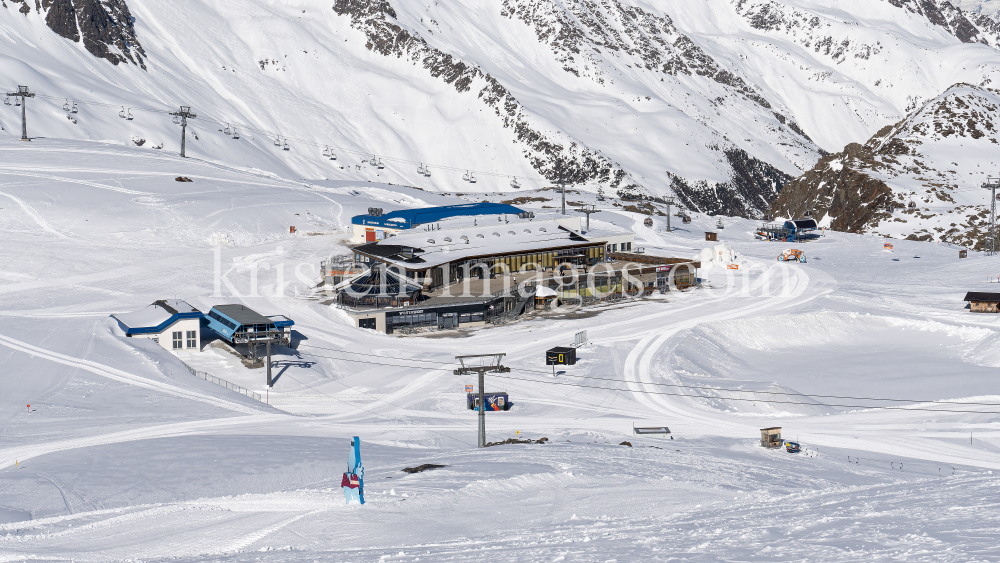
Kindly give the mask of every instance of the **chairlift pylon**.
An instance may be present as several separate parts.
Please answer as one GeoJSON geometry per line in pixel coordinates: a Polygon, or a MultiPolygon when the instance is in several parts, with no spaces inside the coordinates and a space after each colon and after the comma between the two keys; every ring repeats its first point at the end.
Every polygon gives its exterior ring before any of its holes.
{"type": "Polygon", "coordinates": [[[64,104],[62,109],[67,112],[70,111],[69,101],[67,99],[66,102],[64,104]]]}

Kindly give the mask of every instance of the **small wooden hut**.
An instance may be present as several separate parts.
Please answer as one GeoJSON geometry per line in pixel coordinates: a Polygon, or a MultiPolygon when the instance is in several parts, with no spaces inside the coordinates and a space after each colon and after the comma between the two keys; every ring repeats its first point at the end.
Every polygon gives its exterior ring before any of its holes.
{"type": "Polygon", "coordinates": [[[769,449],[780,448],[783,443],[781,436],[781,427],[761,428],[761,446],[769,449]]]}
{"type": "Polygon", "coordinates": [[[1000,312],[999,304],[1000,306],[1000,293],[976,292],[968,292],[963,300],[970,303],[970,312],[995,313],[1000,312]]]}

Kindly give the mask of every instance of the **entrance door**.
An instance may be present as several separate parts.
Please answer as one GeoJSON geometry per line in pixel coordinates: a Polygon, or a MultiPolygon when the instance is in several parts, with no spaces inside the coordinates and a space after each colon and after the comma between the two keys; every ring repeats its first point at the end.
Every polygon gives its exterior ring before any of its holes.
{"type": "Polygon", "coordinates": [[[358,319],[358,326],[361,328],[377,330],[377,318],[368,318],[364,319],[358,319]]]}
{"type": "Polygon", "coordinates": [[[371,229],[367,229],[369,230],[366,230],[366,242],[376,242],[376,234],[375,230],[371,229]]]}

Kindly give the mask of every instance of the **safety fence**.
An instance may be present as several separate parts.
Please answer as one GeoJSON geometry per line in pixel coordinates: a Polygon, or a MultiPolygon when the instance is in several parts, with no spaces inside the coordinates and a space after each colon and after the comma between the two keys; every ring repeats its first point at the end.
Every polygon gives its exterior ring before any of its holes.
{"type": "Polygon", "coordinates": [[[262,396],[258,393],[249,390],[241,386],[232,383],[202,371],[196,370],[185,363],[185,367],[196,377],[245,395],[259,402],[264,402],[262,396]]]}

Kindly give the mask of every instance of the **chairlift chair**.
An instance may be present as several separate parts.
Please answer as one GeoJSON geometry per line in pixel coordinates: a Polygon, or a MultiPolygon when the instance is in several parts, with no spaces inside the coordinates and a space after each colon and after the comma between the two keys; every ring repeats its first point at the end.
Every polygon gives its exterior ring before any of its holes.
{"type": "Polygon", "coordinates": [[[327,146],[325,146],[323,151],[322,154],[324,157],[328,157],[330,153],[329,147],[327,146]]]}
{"type": "Polygon", "coordinates": [[[226,123],[224,128],[223,132],[225,135],[229,135],[231,134],[230,127],[228,123],[226,123]]]}
{"type": "Polygon", "coordinates": [[[510,183],[511,188],[516,189],[520,189],[520,187],[521,187],[516,178],[513,178],[510,183]]]}
{"type": "Polygon", "coordinates": [[[337,155],[331,150],[329,154],[329,159],[335,161],[337,160],[337,155]]]}
{"type": "Polygon", "coordinates": [[[130,108],[129,108],[126,115],[126,120],[133,120],[134,118],[132,114],[131,113],[130,108]]]}
{"type": "Polygon", "coordinates": [[[173,116],[172,122],[175,124],[180,124],[180,118],[176,116],[174,118],[173,116]]]}
{"type": "Polygon", "coordinates": [[[9,106],[11,105],[10,98],[8,97],[6,97],[4,101],[4,104],[9,106]]]}
{"type": "Polygon", "coordinates": [[[281,146],[281,143],[280,136],[276,138],[274,142],[274,146],[279,147],[281,146]]]}
{"type": "Polygon", "coordinates": [[[16,97],[15,100],[15,104],[14,102],[15,107],[20,107],[22,103],[21,98],[22,97],[16,97]]]}
{"type": "Polygon", "coordinates": [[[123,119],[127,118],[126,117],[125,113],[125,109],[123,106],[121,110],[119,113],[119,117],[123,119]]]}
{"type": "Polygon", "coordinates": [[[74,101],[71,108],[70,112],[76,114],[74,113],[78,113],[78,110],[76,102],[74,101]]]}
{"type": "Polygon", "coordinates": [[[67,99],[63,106],[63,110],[68,112],[70,109],[69,103],[67,99]]]}
{"type": "Polygon", "coordinates": [[[236,128],[234,126],[232,134],[232,138],[237,140],[241,137],[240,136],[236,128]]]}
{"type": "Polygon", "coordinates": [[[718,219],[716,227],[718,229],[724,229],[725,227],[723,222],[721,218],[719,219],[718,219]]]}
{"type": "Polygon", "coordinates": [[[288,145],[287,140],[285,140],[282,148],[284,151],[288,151],[290,150],[290,146],[288,145]]]}

